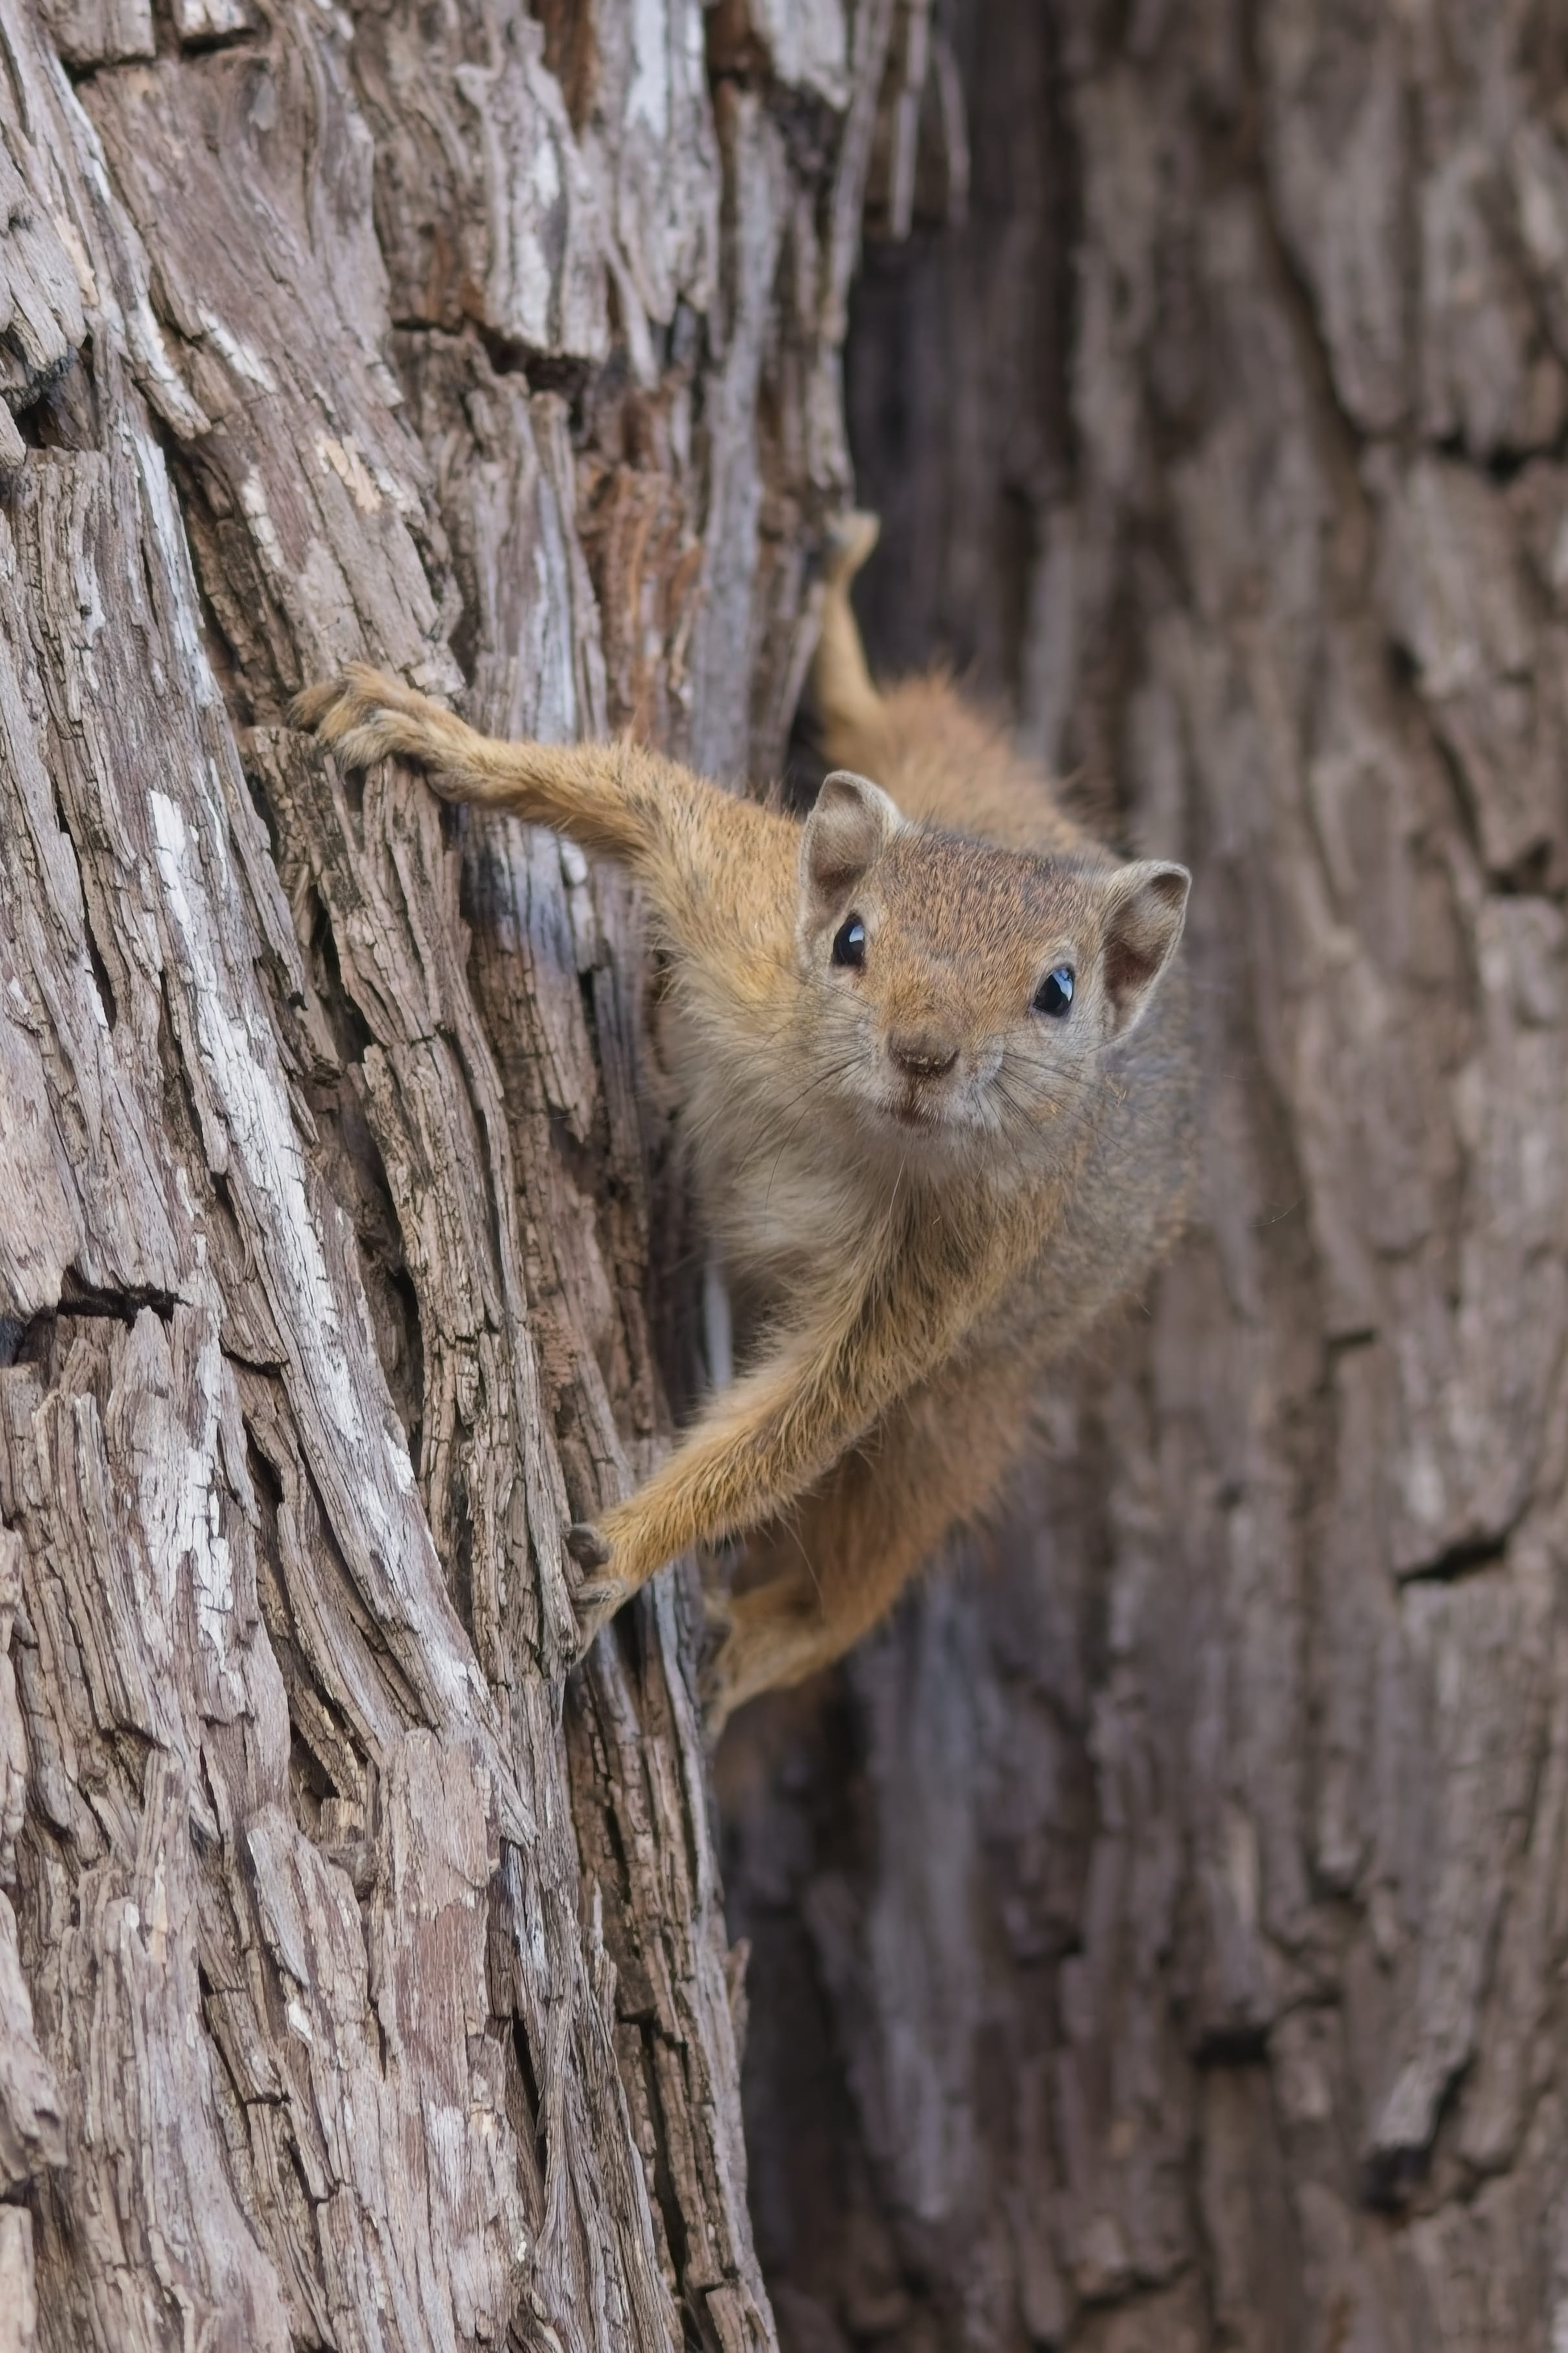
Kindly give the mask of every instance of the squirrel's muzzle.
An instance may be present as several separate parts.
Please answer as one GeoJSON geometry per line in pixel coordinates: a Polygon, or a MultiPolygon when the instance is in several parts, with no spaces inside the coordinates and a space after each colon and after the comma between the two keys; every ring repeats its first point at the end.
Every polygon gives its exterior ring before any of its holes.
{"type": "Polygon", "coordinates": [[[951,1038],[930,1029],[918,1031],[894,1031],[887,1039],[887,1051],[895,1067],[906,1076],[930,1081],[947,1075],[958,1060],[958,1047],[951,1038]]]}

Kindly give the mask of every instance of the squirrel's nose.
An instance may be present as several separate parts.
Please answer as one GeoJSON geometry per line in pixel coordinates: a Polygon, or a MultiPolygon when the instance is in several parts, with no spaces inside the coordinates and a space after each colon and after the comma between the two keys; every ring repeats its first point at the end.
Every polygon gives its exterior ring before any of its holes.
{"type": "Polygon", "coordinates": [[[897,1031],[889,1033],[887,1042],[889,1058],[900,1070],[910,1076],[922,1079],[938,1079],[952,1070],[958,1058],[958,1048],[949,1037],[929,1029],[915,1031],[897,1031]]]}

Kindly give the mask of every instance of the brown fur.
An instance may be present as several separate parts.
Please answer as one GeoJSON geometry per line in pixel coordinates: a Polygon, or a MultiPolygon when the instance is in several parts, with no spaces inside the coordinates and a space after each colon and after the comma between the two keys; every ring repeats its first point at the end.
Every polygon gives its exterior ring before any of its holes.
{"type": "Polygon", "coordinates": [[[832,1661],[879,1619],[946,1530],[986,1503],[1020,1442],[1037,1371],[1146,1274],[1181,1224],[1193,1153],[1189,1071],[1179,986],[1164,978],[1181,931],[1188,877],[1172,865],[1121,863],[1058,810],[1046,782],[941,681],[916,681],[879,695],[867,671],[847,592],[875,526],[853,517],[840,529],[813,685],[830,756],[880,777],[895,798],[856,774],[831,775],[805,825],[739,799],[629,742],[559,748],[486,740],[419,694],[361,667],[300,698],[297,713],[353,766],[390,755],[419,762],[449,797],[516,810],[622,862],[641,881],[672,966],[671,1041],[703,1210],[752,1345],[741,1376],[712,1400],[660,1470],[573,1545],[595,1571],[578,1591],[585,1640],[658,1567],[694,1545],[745,1535],[755,1583],[714,1610],[727,1628],[711,1676],[711,1717],[832,1661]],[[1066,964],[1076,976],[1066,1019],[1031,1009],[1042,976],[1066,964]],[[864,965],[835,964],[833,940],[851,914],[865,926],[864,965]]]}

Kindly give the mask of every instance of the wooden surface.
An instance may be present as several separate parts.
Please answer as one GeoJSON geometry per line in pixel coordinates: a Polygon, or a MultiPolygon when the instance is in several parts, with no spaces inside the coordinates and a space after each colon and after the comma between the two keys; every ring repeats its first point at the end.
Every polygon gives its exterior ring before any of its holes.
{"type": "Polygon", "coordinates": [[[557,2353],[775,2343],[748,2220],[736,2060],[744,1962],[726,1939],[691,1682],[700,1610],[689,1572],[663,1577],[563,1694],[574,1632],[561,1535],[646,1466],[669,1426],[646,1306],[651,1272],[671,1303],[664,1368],[690,1380],[675,1308],[694,1288],[673,1247],[636,906],[570,850],[512,824],[455,824],[419,784],[387,774],[352,793],[285,724],[291,691],[350,655],[387,663],[494,727],[566,738],[629,722],[737,784],[778,767],[811,638],[810,563],[847,482],[838,355],[892,14],[889,0],[566,6],[321,9],[299,0],[3,1],[0,161],[0,2342],[21,2348],[538,2347],[557,2353]]]}
{"type": "Polygon", "coordinates": [[[0,0],[0,2347],[769,2347],[796,2352],[1559,2353],[1568,2323],[1562,1974],[1568,1953],[1563,952],[1568,103],[1559,11],[1461,0],[1378,9],[757,0],[344,13],[242,0],[0,0]],[[887,518],[863,603],[875,650],[896,664],[950,654],[1139,849],[1186,857],[1208,1097],[1206,1189],[1193,1240],[1134,1319],[1043,1399],[1041,1454],[1011,1514],[831,1684],[738,1720],[720,1763],[729,1944],[690,1687],[698,1606],[689,1576],[666,1577],[568,1689],[562,1526],[648,1461],[690,1367],[691,1265],[660,1118],[635,906],[547,839],[452,821],[395,776],[350,797],[283,723],[292,688],[344,654],[368,652],[498,726],[564,735],[627,720],[736,783],[779,768],[810,643],[813,550],[849,480],[838,353],[863,212],[875,244],[849,357],[858,494],[887,518]]]}

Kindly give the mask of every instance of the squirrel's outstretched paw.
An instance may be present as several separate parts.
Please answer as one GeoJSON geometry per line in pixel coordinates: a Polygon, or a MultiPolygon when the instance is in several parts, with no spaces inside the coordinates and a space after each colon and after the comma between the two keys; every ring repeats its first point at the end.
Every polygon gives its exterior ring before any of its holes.
{"type": "Polygon", "coordinates": [[[710,1747],[716,1744],[732,1712],[761,1686],[752,1681],[743,1617],[730,1596],[704,1595],[708,1629],[698,1669],[698,1694],[705,1738],[710,1747]]]}
{"type": "Polygon", "coordinates": [[[587,1653],[602,1627],[613,1618],[636,1589],[635,1585],[617,1574],[605,1574],[613,1557],[613,1546],[597,1527],[588,1523],[574,1523],[566,1533],[566,1548],[579,1567],[590,1572],[577,1587],[572,1599],[579,1630],[578,1660],[587,1653]]]}
{"type": "Polygon", "coordinates": [[[351,663],[333,677],[306,688],[294,697],[289,714],[291,725],[319,733],[329,743],[336,743],[352,729],[383,712],[400,711],[406,714],[439,707],[427,704],[427,699],[387,674],[363,663],[351,663]]]}
{"type": "Polygon", "coordinates": [[[574,1523],[569,1527],[566,1537],[566,1547],[574,1560],[584,1569],[596,1569],[605,1567],[611,1558],[611,1546],[592,1523],[574,1523]]]}
{"type": "Polygon", "coordinates": [[[837,1655],[842,1644],[834,1644],[825,1624],[819,1597],[808,1581],[786,1575],[738,1595],[705,1594],[710,1637],[699,1670],[699,1696],[702,1703],[704,1731],[710,1742],[716,1741],[731,1714],[749,1700],[778,1685],[794,1683],[837,1655]]]}
{"type": "Polygon", "coordinates": [[[721,1666],[723,1646],[721,1642],[708,1652],[698,1670],[697,1693],[704,1739],[710,1748],[717,1745],[735,1702],[731,1695],[729,1682],[721,1666]]]}
{"type": "Polygon", "coordinates": [[[577,1662],[586,1656],[602,1628],[613,1619],[637,1588],[616,1577],[601,1577],[587,1580],[578,1588],[573,1598],[579,1635],[577,1662]]]}
{"type": "Polygon", "coordinates": [[[307,688],[294,699],[289,714],[293,724],[312,731],[331,748],[342,767],[363,770],[387,756],[400,756],[435,768],[458,750],[469,732],[456,716],[416,691],[365,664],[351,664],[334,679],[307,688]]]}
{"type": "Polygon", "coordinates": [[[732,1713],[774,1680],[765,1662],[760,1673],[744,1630],[726,1612],[712,1630],[714,1638],[705,1647],[698,1670],[697,1691],[705,1741],[710,1748],[716,1746],[732,1713]]]}

